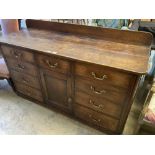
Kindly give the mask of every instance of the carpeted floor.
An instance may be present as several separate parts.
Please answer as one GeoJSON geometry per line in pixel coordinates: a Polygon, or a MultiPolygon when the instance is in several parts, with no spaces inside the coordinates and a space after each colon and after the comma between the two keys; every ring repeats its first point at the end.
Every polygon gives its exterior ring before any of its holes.
{"type": "MultiPolygon", "coordinates": [[[[81,123],[68,117],[54,111],[45,108],[33,103],[18,96],[14,93],[8,84],[5,80],[0,80],[0,134],[17,134],[15,135],[24,134],[36,134],[34,135],[43,134],[66,134],[84,135],[105,134],[101,132],[81,123]]],[[[128,118],[123,134],[133,134],[137,121],[137,111],[139,110],[139,106],[135,104],[133,104],[132,109],[128,118]]]]}

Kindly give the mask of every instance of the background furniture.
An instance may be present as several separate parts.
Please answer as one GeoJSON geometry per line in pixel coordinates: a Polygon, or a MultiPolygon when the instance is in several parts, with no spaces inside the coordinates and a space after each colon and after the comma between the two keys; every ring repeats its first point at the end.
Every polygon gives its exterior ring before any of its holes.
{"type": "Polygon", "coordinates": [[[93,19],[92,21],[92,25],[94,25],[102,27],[113,28],[120,29],[125,28],[123,29],[128,29],[128,28],[130,21],[131,20],[125,19],[93,19]]]}
{"type": "Polygon", "coordinates": [[[143,107],[142,111],[139,117],[137,127],[135,131],[135,134],[155,134],[155,80],[154,83],[150,85],[148,85],[147,90],[148,88],[148,93],[146,98],[145,103],[143,107]]]}
{"type": "MultiPolygon", "coordinates": [[[[19,24],[17,19],[0,19],[0,24],[2,32],[1,30],[0,34],[1,36],[4,35],[8,35],[8,34],[13,32],[17,32],[19,31],[19,27],[18,23],[19,24]]],[[[10,76],[10,74],[8,70],[7,66],[1,52],[1,48],[0,50],[0,80],[2,80],[6,79],[8,82],[12,87],[14,90],[14,86],[10,76]]]]}
{"type": "Polygon", "coordinates": [[[151,32],[153,36],[153,41],[152,41],[150,57],[148,73],[141,79],[141,83],[139,88],[137,92],[137,96],[138,100],[143,106],[138,120],[138,124],[136,129],[135,132],[137,134],[141,134],[141,133],[143,130],[143,134],[154,134],[155,129],[155,125],[147,120],[146,119],[146,113],[148,112],[148,108],[150,104],[150,101],[152,105],[152,103],[151,99],[152,99],[154,92],[154,87],[153,82],[154,84],[155,70],[155,22],[152,20],[140,20],[136,19],[138,20],[134,20],[131,26],[131,28],[132,30],[141,31],[151,32]],[[145,131],[147,132],[144,133],[144,131],[145,131]]]}
{"type": "Polygon", "coordinates": [[[5,63],[4,59],[2,58],[0,58],[0,79],[9,79],[10,77],[9,72],[5,63]]]}
{"type": "Polygon", "coordinates": [[[27,24],[28,30],[21,31],[14,35],[10,34],[5,38],[1,37],[0,42],[1,48],[13,80],[15,85],[16,91],[19,95],[42,105],[53,109],[54,108],[58,109],[77,119],[108,133],[117,134],[122,133],[129,112],[133,101],[140,77],[146,74],[150,48],[152,37],[149,33],[117,30],[104,28],[53,22],[33,20],[27,20],[27,24]]]}
{"type": "Polygon", "coordinates": [[[12,87],[13,88],[14,88],[13,83],[10,76],[8,69],[5,62],[3,58],[0,58],[0,80],[2,80],[6,79],[8,82],[12,87]]]}
{"type": "Polygon", "coordinates": [[[153,38],[152,44],[151,48],[154,49],[155,49],[155,21],[153,20],[147,21],[149,20],[146,21],[138,19],[135,20],[134,19],[131,25],[130,29],[137,31],[144,31],[151,32],[154,37],[153,38]]]}
{"type": "Polygon", "coordinates": [[[147,87],[150,87],[150,84],[152,84],[155,74],[155,22],[151,20],[150,21],[148,20],[146,21],[142,20],[142,21],[139,19],[137,19],[133,21],[130,29],[137,31],[146,31],[152,33],[153,36],[153,40],[151,46],[150,61],[150,65],[148,71],[148,72],[145,77],[142,78],[141,82],[141,86],[140,86],[138,91],[137,93],[137,97],[140,102],[144,104],[144,102],[148,94],[149,90],[147,87]]]}
{"type": "Polygon", "coordinates": [[[0,22],[2,30],[2,34],[5,35],[6,35],[12,32],[18,32],[19,30],[18,20],[16,19],[0,19],[0,22]]]}

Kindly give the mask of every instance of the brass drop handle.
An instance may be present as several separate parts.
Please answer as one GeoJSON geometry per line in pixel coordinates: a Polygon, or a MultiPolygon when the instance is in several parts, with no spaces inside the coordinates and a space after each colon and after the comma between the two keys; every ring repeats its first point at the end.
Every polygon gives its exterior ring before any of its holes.
{"type": "Polygon", "coordinates": [[[26,81],[24,77],[23,76],[22,80],[24,83],[28,83],[27,79],[26,81]]]}
{"type": "Polygon", "coordinates": [[[90,113],[89,118],[91,118],[91,120],[97,123],[101,122],[101,120],[99,119],[94,118],[90,113]]]}
{"type": "Polygon", "coordinates": [[[68,103],[72,103],[72,98],[70,96],[68,99],[68,103]]]}
{"type": "Polygon", "coordinates": [[[21,53],[16,52],[18,51],[13,51],[12,49],[12,54],[17,58],[21,57],[21,53]]]}
{"type": "Polygon", "coordinates": [[[25,69],[25,66],[24,66],[20,64],[18,64],[17,67],[22,70],[25,69]]]}
{"type": "Polygon", "coordinates": [[[97,77],[95,72],[91,72],[91,74],[94,78],[95,79],[99,80],[103,80],[108,77],[106,76],[108,75],[104,75],[101,77],[97,77]]]}
{"type": "Polygon", "coordinates": [[[58,63],[52,64],[51,63],[49,60],[46,60],[46,62],[50,68],[54,68],[58,66],[58,63]]]}
{"type": "Polygon", "coordinates": [[[91,86],[90,88],[95,94],[99,94],[99,95],[103,93],[106,93],[106,91],[104,90],[99,91],[95,90],[95,87],[91,86]]]}
{"type": "Polygon", "coordinates": [[[95,102],[90,99],[89,102],[89,103],[95,107],[95,108],[102,109],[104,108],[104,106],[100,104],[99,105],[95,104],[95,102]]]}

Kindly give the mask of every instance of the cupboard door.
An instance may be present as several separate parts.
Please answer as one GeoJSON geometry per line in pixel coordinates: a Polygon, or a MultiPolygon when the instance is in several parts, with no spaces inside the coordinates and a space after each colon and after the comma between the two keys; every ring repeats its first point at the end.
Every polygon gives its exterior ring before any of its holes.
{"type": "Polygon", "coordinates": [[[71,89],[71,78],[66,75],[59,73],[55,73],[57,72],[50,71],[43,69],[40,70],[41,74],[41,77],[43,85],[43,87],[45,94],[45,99],[48,106],[55,106],[60,108],[66,111],[71,111],[72,104],[71,89]]]}

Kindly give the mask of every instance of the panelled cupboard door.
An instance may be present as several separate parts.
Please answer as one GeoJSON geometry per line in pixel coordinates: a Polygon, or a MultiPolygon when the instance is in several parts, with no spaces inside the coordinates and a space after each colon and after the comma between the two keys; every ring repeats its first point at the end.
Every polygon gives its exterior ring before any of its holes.
{"type": "Polygon", "coordinates": [[[71,111],[72,109],[72,105],[71,88],[71,78],[66,75],[59,73],[51,71],[44,69],[40,69],[41,78],[45,95],[45,100],[47,105],[48,104],[50,106],[55,106],[61,108],[63,110],[67,111],[71,111]]]}

